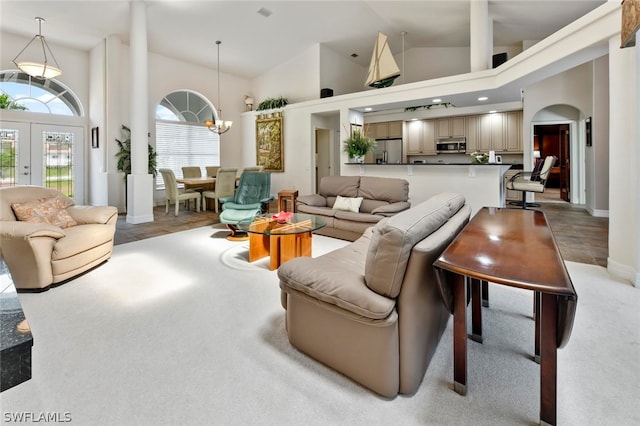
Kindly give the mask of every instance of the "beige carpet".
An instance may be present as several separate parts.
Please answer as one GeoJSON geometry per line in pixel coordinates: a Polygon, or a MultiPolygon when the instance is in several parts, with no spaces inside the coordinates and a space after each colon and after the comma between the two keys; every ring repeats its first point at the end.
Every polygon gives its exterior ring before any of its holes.
{"type": "MultiPolygon", "coordinates": [[[[39,294],[21,294],[20,298],[34,334],[33,379],[0,394],[3,423],[20,413],[68,413],[74,425],[532,425],[538,422],[539,366],[531,361],[534,339],[530,292],[491,286],[491,308],[484,310],[485,344],[469,343],[469,385],[467,397],[458,396],[452,389],[451,321],[417,394],[387,401],[293,349],[287,341],[276,272],[268,271],[266,260],[249,265],[246,260],[248,244],[225,241],[226,230],[206,227],[117,246],[111,261],[67,284],[39,294]]],[[[640,425],[640,414],[636,407],[640,396],[639,290],[609,277],[602,267],[567,262],[580,299],[572,338],[558,356],[558,423],[562,425],[640,425]]],[[[314,255],[345,245],[344,241],[314,236],[314,255]]]]}

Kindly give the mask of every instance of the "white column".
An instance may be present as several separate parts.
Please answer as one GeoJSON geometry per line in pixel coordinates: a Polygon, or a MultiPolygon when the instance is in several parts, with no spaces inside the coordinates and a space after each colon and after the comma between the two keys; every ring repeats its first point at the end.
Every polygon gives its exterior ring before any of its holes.
{"type": "Polygon", "coordinates": [[[148,97],[148,62],[146,5],[144,0],[132,0],[130,4],[130,77],[131,85],[130,89],[131,121],[131,173],[128,177],[127,223],[140,223],[153,221],[153,176],[148,173],[148,131],[149,116],[148,97]]]}
{"type": "Polygon", "coordinates": [[[489,17],[488,6],[488,0],[474,0],[470,2],[470,71],[473,72],[485,70],[491,68],[491,59],[493,48],[493,34],[492,21],[489,17]]]}
{"type": "Polygon", "coordinates": [[[640,287],[640,86],[638,79],[640,71],[640,45],[624,49],[620,49],[620,38],[619,34],[609,40],[609,79],[610,91],[609,100],[610,116],[609,139],[609,207],[610,211],[609,224],[609,247],[608,270],[613,274],[630,280],[636,287],[640,287]]]}

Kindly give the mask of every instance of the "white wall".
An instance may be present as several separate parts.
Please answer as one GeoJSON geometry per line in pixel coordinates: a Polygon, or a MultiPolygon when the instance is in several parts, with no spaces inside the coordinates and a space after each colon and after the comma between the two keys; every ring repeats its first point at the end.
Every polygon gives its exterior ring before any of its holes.
{"type": "Polygon", "coordinates": [[[402,70],[402,54],[393,55],[396,61],[403,74],[397,80],[396,84],[415,82],[425,80],[454,75],[468,73],[470,69],[470,52],[468,47],[461,47],[457,48],[415,48],[407,50],[404,58],[405,70],[402,70]]]}
{"type": "Polygon", "coordinates": [[[365,88],[364,84],[367,76],[367,68],[361,66],[356,62],[337,53],[328,47],[320,45],[320,89],[325,88],[333,89],[334,96],[361,91],[365,88]]]}
{"type": "Polygon", "coordinates": [[[587,193],[594,198],[587,200],[587,206],[594,215],[601,215],[600,212],[609,211],[609,122],[610,118],[609,81],[609,55],[598,59],[593,62],[593,115],[597,118],[592,119],[592,146],[586,148],[587,158],[587,177],[593,180],[586,186],[595,190],[587,193]]]}
{"type": "Polygon", "coordinates": [[[316,44],[290,60],[281,64],[251,81],[251,88],[255,101],[255,105],[270,97],[284,97],[288,99],[290,103],[298,102],[313,99],[318,99],[320,94],[320,45],[316,44]]]}

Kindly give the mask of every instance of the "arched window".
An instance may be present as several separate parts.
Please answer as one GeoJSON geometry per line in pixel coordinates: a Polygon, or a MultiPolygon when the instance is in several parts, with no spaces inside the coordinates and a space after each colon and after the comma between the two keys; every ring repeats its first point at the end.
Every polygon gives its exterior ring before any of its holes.
{"type": "Polygon", "coordinates": [[[21,109],[31,112],[45,113],[57,115],[74,116],[83,116],[84,112],[78,99],[67,87],[54,79],[41,80],[19,71],[5,71],[0,73],[0,93],[5,101],[2,108],[6,108],[8,104],[10,109],[21,109]]]}
{"type": "MultiPolygon", "coordinates": [[[[178,178],[182,177],[182,166],[200,166],[204,176],[205,166],[219,166],[219,135],[212,132],[205,126],[204,122],[214,116],[213,109],[210,103],[203,97],[196,93],[188,91],[175,91],[164,97],[156,107],[156,147],[158,168],[170,168],[178,178]]],[[[164,188],[164,183],[160,174],[156,180],[156,189],[164,188]]]]}

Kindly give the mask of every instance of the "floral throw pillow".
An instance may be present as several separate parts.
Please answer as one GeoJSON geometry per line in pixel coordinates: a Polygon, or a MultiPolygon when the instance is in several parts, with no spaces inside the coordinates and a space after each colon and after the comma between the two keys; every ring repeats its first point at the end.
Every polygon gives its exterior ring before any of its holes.
{"type": "Polygon", "coordinates": [[[59,197],[50,197],[22,203],[13,203],[11,206],[18,220],[35,223],[46,223],[58,226],[64,228],[77,225],[77,223],[69,214],[66,210],[62,201],[59,197]]]}

